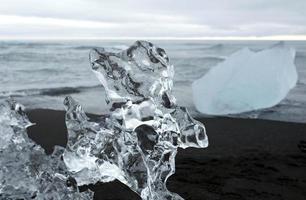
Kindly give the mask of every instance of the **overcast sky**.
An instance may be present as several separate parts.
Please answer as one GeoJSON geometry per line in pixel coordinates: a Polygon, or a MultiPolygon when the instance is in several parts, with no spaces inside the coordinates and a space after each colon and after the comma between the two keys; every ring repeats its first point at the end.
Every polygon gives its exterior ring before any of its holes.
{"type": "Polygon", "coordinates": [[[148,37],[184,38],[215,37],[274,37],[279,36],[291,38],[306,38],[306,0],[0,0],[0,38],[75,38],[148,37]]]}

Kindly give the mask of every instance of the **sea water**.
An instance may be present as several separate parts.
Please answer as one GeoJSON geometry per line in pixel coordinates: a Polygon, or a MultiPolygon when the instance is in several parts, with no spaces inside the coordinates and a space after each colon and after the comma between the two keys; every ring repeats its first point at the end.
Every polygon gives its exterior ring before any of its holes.
{"type": "MultiPolygon", "coordinates": [[[[70,95],[79,100],[87,112],[99,114],[106,112],[107,106],[104,100],[104,91],[95,76],[91,71],[89,64],[88,57],[89,49],[97,47],[103,47],[110,50],[119,51],[127,48],[135,41],[96,41],[92,40],[68,41],[0,41],[0,99],[6,98],[11,96],[30,109],[42,108],[57,109],[64,110],[62,102],[65,96],[70,95]]],[[[151,41],[155,44],[165,49],[172,63],[175,67],[174,88],[174,94],[177,98],[177,103],[190,109],[192,115],[201,115],[196,110],[193,104],[191,88],[191,83],[205,74],[208,70],[212,68],[236,51],[244,47],[248,47],[256,52],[274,45],[278,41],[180,41],[151,41]]],[[[297,122],[306,122],[306,41],[286,41],[285,44],[296,49],[296,54],[295,63],[297,68],[299,79],[296,86],[280,104],[268,109],[254,111],[231,116],[231,117],[256,118],[297,122]]]]}

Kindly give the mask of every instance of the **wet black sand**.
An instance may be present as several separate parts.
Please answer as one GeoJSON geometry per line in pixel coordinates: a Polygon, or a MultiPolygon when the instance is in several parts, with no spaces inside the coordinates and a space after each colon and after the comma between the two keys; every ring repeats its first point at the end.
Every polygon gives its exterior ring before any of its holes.
{"type": "MultiPolygon", "coordinates": [[[[306,152],[303,153],[299,145],[301,140],[306,140],[306,124],[269,121],[265,120],[249,119],[217,118],[203,118],[199,120],[205,124],[209,138],[210,146],[206,149],[197,149],[191,148],[183,150],[179,150],[176,161],[176,174],[171,177],[168,182],[168,186],[169,190],[178,193],[186,199],[195,200],[264,200],[268,199],[283,200],[306,200],[306,152]]],[[[28,112],[28,116],[32,122],[38,124],[27,129],[30,137],[44,147],[48,153],[52,152],[53,145],[65,145],[67,139],[63,111],[43,110],[33,110],[28,112]]],[[[95,199],[100,200],[129,200],[140,199],[137,195],[132,192],[124,185],[118,182],[102,184],[89,187],[95,191],[95,199]]]]}

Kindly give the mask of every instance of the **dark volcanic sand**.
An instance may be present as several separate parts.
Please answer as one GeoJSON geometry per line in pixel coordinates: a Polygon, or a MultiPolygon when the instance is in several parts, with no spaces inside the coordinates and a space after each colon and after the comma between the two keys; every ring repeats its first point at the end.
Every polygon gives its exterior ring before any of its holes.
{"type": "MultiPolygon", "coordinates": [[[[214,200],[218,199],[227,200],[263,200],[267,199],[284,200],[306,200],[306,153],[303,153],[298,147],[299,142],[306,139],[306,124],[279,122],[263,120],[249,119],[216,118],[199,119],[205,124],[210,143],[209,147],[205,149],[198,149],[190,148],[184,150],[180,149],[176,158],[176,172],[169,180],[167,185],[169,190],[177,193],[187,200],[214,200]]],[[[67,138],[63,111],[41,110],[35,110],[27,112],[31,121],[38,124],[27,129],[30,137],[45,148],[48,153],[52,152],[52,148],[55,144],[65,146],[67,138]]],[[[89,186],[95,193],[95,200],[130,200],[141,199],[124,185],[118,182],[89,186]]]]}

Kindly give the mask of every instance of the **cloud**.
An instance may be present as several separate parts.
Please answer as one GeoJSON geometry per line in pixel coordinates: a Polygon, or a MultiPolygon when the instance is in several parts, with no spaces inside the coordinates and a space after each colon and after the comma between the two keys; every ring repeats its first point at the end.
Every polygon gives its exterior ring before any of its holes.
{"type": "Polygon", "coordinates": [[[139,0],[118,0],[114,1],[100,0],[63,0],[59,1],[49,0],[2,0],[0,7],[0,37],[235,37],[293,35],[306,35],[306,0],[295,0],[294,4],[286,0],[252,0],[248,1],[242,0],[234,0],[230,1],[224,0],[207,1],[199,0],[157,0],[153,1],[139,0]]]}

